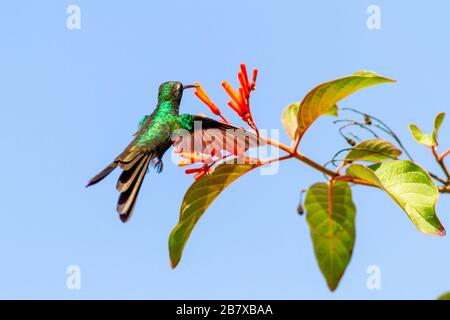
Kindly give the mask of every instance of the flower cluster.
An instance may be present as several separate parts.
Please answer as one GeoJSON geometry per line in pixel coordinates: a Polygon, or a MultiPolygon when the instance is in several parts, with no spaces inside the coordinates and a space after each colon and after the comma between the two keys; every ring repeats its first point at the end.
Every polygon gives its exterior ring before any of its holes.
{"type": "MultiPolygon", "coordinates": [[[[250,93],[256,89],[256,81],[258,73],[258,69],[253,69],[251,82],[249,79],[246,66],[245,64],[241,64],[238,74],[238,78],[240,85],[239,89],[237,91],[230,85],[228,81],[223,81],[222,86],[225,90],[225,91],[231,99],[227,104],[234,111],[240,116],[242,120],[246,123],[259,134],[250,110],[250,93]]],[[[195,83],[197,87],[194,93],[200,100],[208,106],[212,113],[220,117],[223,122],[229,123],[223,116],[217,105],[213,103],[199,83],[195,83]]]]}
{"type": "MultiPolygon", "coordinates": [[[[226,81],[222,81],[222,86],[230,98],[227,104],[234,111],[238,114],[241,119],[249,125],[256,133],[259,137],[259,133],[250,110],[250,93],[255,90],[258,70],[253,68],[251,82],[248,76],[247,69],[245,64],[241,64],[238,74],[238,78],[240,86],[237,91],[226,81]]],[[[211,172],[211,167],[219,161],[224,160],[232,155],[225,155],[215,149],[209,154],[193,153],[180,150],[176,151],[182,159],[177,166],[185,166],[193,164],[202,163],[203,165],[197,168],[192,168],[185,170],[185,174],[195,174],[194,177],[198,181],[202,176],[211,172]]],[[[221,111],[218,107],[209,97],[201,86],[197,81],[194,93],[210,110],[214,114],[220,118],[223,123],[229,124],[229,122],[223,115],[221,111]]],[[[250,159],[245,157],[244,162],[250,161],[250,159]]]]}
{"type": "Polygon", "coordinates": [[[197,180],[201,178],[205,174],[209,174],[211,166],[216,162],[213,159],[214,155],[209,156],[202,154],[196,154],[191,152],[181,151],[176,151],[183,159],[177,165],[181,167],[199,163],[203,163],[202,167],[186,169],[185,172],[187,174],[195,174],[193,179],[197,180]]]}
{"type": "Polygon", "coordinates": [[[258,130],[254,122],[252,115],[250,111],[250,93],[255,90],[256,84],[256,80],[258,72],[257,69],[253,69],[252,80],[250,83],[248,76],[245,64],[241,64],[241,69],[238,73],[238,77],[240,84],[240,86],[237,93],[234,89],[227,81],[223,81],[222,85],[226,92],[232,99],[228,102],[228,106],[234,110],[248,125],[258,133],[258,130]]]}

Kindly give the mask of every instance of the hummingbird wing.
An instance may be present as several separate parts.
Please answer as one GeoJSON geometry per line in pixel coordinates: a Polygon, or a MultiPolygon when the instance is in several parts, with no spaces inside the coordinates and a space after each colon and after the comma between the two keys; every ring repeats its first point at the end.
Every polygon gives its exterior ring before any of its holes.
{"type": "Polygon", "coordinates": [[[263,145],[264,141],[254,134],[244,129],[220,122],[204,116],[193,116],[193,129],[187,134],[184,132],[175,138],[174,145],[176,149],[185,152],[210,154],[211,152],[224,150],[242,158],[249,148],[257,147],[263,145]]]}

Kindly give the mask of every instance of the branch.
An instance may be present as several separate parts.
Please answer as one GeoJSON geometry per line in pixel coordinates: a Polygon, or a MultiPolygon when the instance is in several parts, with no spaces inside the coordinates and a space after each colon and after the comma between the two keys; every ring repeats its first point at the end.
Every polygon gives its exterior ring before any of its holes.
{"type": "Polygon", "coordinates": [[[438,153],[435,146],[432,146],[431,149],[434,156],[436,160],[441,167],[447,178],[446,185],[450,183],[450,174],[443,160],[443,159],[438,153]]]}
{"type": "MultiPolygon", "coordinates": [[[[260,137],[262,139],[269,145],[276,147],[288,153],[288,155],[279,158],[273,159],[268,160],[260,163],[260,165],[265,165],[277,161],[281,161],[289,159],[294,158],[323,173],[328,176],[335,181],[344,181],[358,185],[361,185],[378,188],[379,187],[367,181],[362,179],[344,175],[340,174],[338,169],[337,172],[332,171],[312,160],[303,154],[299,152],[295,149],[295,142],[292,147],[291,147],[270,139],[266,138],[260,137]]],[[[443,159],[439,159],[439,156],[433,147],[433,153],[446,174],[448,181],[446,181],[433,173],[429,172],[430,176],[445,185],[442,187],[438,187],[439,193],[446,193],[450,194],[450,174],[447,168],[443,162],[443,159]]],[[[338,168],[341,169],[342,165],[338,168]]]]}
{"type": "Polygon", "coordinates": [[[285,145],[268,138],[264,139],[267,144],[274,146],[288,153],[289,153],[290,157],[288,158],[292,157],[297,159],[302,162],[327,175],[331,177],[335,177],[339,175],[336,173],[326,168],[321,165],[310,159],[306,156],[299,152],[295,149],[295,143],[293,147],[294,148],[291,148],[285,145]]]}
{"type": "Polygon", "coordinates": [[[447,183],[447,181],[446,181],[435,174],[431,173],[433,172],[428,172],[429,175],[436,180],[440,182],[444,185],[448,184],[447,183]]]}
{"type": "Polygon", "coordinates": [[[381,125],[375,125],[375,126],[389,135],[397,142],[399,146],[404,152],[407,157],[413,162],[414,162],[413,158],[404,146],[403,144],[397,135],[388,125],[378,118],[375,117],[357,110],[356,109],[347,107],[348,108],[342,108],[342,110],[348,110],[361,115],[375,121],[379,123],[381,125]]]}
{"type": "Polygon", "coordinates": [[[447,150],[439,156],[439,160],[443,161],[442,160],[449,154],[450,154],[450,149],[447,150]]]}

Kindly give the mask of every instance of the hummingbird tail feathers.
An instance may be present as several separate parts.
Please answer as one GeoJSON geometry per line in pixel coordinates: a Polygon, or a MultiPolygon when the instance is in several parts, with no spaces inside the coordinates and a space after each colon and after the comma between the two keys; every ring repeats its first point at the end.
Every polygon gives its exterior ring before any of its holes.
{"type": "Polygon", "coordinates": [[[117,211],[120,215],[121,222],[127,222],[133,211],[139,191],[151,160],[155,158],[155,156],[151,154],[140,154],[131,162],[121,166],[123,171],[118,180],[116,187],[119,192],[121,192],[117,205],[117,211]]]}
{"type": "Polygon", "coordinates": [[[117,162],[114,162],[110,164],[104,169],[90,180],[86,186],[87,187],[89,187],[101,181],[102,180],[114,170],[117,166],[117,162]]]}

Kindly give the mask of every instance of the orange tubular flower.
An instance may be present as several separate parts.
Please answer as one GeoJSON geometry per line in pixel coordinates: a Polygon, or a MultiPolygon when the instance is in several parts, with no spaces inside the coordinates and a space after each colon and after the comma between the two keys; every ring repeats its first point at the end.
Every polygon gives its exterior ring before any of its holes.
{"type": "Polygon", "coordinates": [[[208,161],[210,157],[206,157],[203,155],[201,155],[189,152],[183,151],[179,151],[181,152],[177,152],[183,159],[184,157],[184,159],[180,161],[177,165],[181,167],[181,166],[185,166],[190,165],[196,163],[204,163],[208,161]]]}
{"type": "MultiPolygon", "coordinates": [[[[250,109],[250,93],[255,90],[258,71],[254,68],[250,82],[245,64],[241,64],[238,74],[238,79],[240,85],[237,91],[226,81],[222,81],[222,85],[228,95],[231,99],[227,103],[229,107],[239,115],[251,128],[255,130],[258,136],[259,132],[254,122],[250,109]]],[[[232,152],[228,154],[224,154],[219,150],[214,149],[210,152],[202,153],[203,151],[198,153],[194,153],[183,151],[178,152],[183,159],[178,164],[178,166],[185,166],[193,164],[203,164],[202,166],[185,170],[185,174],[195,174],[194,177],[197,180],[206,174],[211,174],[213,167],[217,164],[222,162],[227,158],[234,155],[232,152]]],[[[229,124],[221,112],[217,105],[213,103],[199,83],[197,81],[194,93],[203,103],[207,105],[211,112],[221,118],[223,123],[229,124]]],[[[259,159],[252,159],[247,157],[243,160],[247,163],[259,163],[259,159]]]]}
{"type": "Polygon", "coordinates": [[[220,109],[216,106],[208,96],[204,90],[198,82],[195,83],[196,86],[196,90],[194,92],[194,93],[202,102],[208,106],[212,113],[218,116],[222,119],[223,122],[228,123],[229,123],[223,116],[221,113],[220,109]]]}
{"type": "Polygon", "coordinates": [[[203,175],[208,174],[210,174],[210,167],[205,166],[201,166],[203,167],[189,169],[185,170],[185,173],[188,174],[194,174],[195,172],[194,178],[196,181],[200,179],[203,175]]]}
{"type": "Polygon", "coordinates": [[[240,84],[240,86],[237,93],[234,89],[227,81],[223,81],[222,85],[226,92],[230,96],[231,100],[228,102],[228,106],[236,112],[251,128],[255,130],[259,136],[259,133],[252,116],[250,110],[250,95],[251,91],[255,90],[256,84],[256,80],[258,72],[256,68],[253,70],[251,83],[250,84],[247,71],[245,63],[240,65],[240,70],[238,73],[238,77],[240,84]]]}
{"type": "Polygon", "coordinates": [[[194,179],[197,180],[201,178],[205,174],[210,174],[211,170],[210,171],[211,167],[214,163],[213,157],[216,155],[212,152],[209,156],[205,154],[200,154],[184,151],[174,151],[177,153],[183,158],[177,165],[181,167],[199,163],[204,164],[200,167],[187,169],[185,171],[186,174],[191,174],[195,173],[194,179]]]}
{"type": "MultiPolygon", "coordinates": [[[[257,135],[259,135],[259,133],[250,110],[250,93],[255,90],[258,71],[257,69],[253,69],[251,82],[249,81],[247,69],[245,64],[241,64],[238,74],[238,78],[240,85],[239,89],[237,91],[226,81],[222,81],[222,86],[231,99],[227,104],[234,111],[241,117],[243,121],[247,123],[250,127],[256,131],[257,135]]],[[[197,87],[194,93],[202,102],[208,106],[212,113],[220,117],[224,123],[229,123],[221,113],[220,109],[212,101],[198,82],[194,83],[197,87]]]]}
{"type": "MultiPolygon", "coordinates": [[[[203,163],[205,164],[200,167],[187,169],[185,171],[186,174],[194,174],[195,172],[194,178],[195,180],[199,180],[203,175],[207,174],[211,174],[212,170],[211,168],[214,163],[214,161],[210,164],[207,163],[207,161],[198,161],[203,163]]],[[[180,167],[180,163],[178,164],[180,167]]],[[[183,164],[181,165],[182,167],[183,165],[183,164]]]]}
{"type": "Polygon", "coordinates": [[[226,81],[224,81],[223,80],[222,85],[226,92],[237,105],[245,109],[245,106],[244,97],[241,96],[241,94],[237,94],[233,87],[226,81]]]}
{"type": "Polygon", "coordinates": [[[250,90],[255,90],[257,76],[258,74],[258,70],[256,69],[253,70],[252,79],[252,83],[250,85],[250,90]]]}

